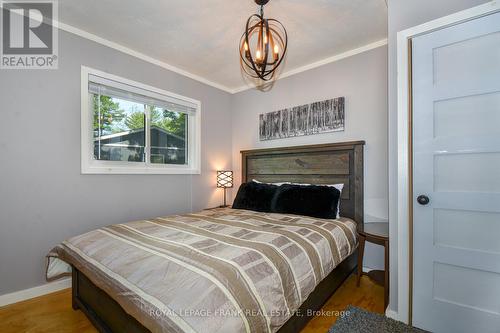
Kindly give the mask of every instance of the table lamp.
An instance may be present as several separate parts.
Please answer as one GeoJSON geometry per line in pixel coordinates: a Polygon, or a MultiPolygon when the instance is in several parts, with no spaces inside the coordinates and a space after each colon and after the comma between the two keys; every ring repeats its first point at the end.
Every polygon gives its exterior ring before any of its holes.
{"type": "Polygon", "coordinates": [[[226,202],[226,189],[228,188],[232,188],[233,186],[233,171],[217,171],[217,188],[223,188],[224,190],[224,203],[222,207],[227,207],[226,202]]]}

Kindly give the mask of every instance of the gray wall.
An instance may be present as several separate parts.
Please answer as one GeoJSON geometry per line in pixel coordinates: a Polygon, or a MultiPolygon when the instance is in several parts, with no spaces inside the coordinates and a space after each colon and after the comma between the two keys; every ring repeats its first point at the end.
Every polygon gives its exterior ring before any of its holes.
{"type": "MultiPolygon", "coordinates": [[[[231,167],[231,153],[237,180],[240,174],[240,149],[366,139],[366,218],[386,219],[388,201],[392,245],[397,243],[396,179],[397,175],[396,134],[397,115],[396,102],[396,33],[401,30],[488,1],[482,0],[389,0],[389,64],[387,73],[387,48],[383,47],[278,81],[272,92],[245,91],[234,96],[108,48],[64,32],[60,32],[60,69],[53,71],[0,71],[0,102],[0,144],[1,159],[0,170],[0,295],[43,283],[44,257],[47,251],[61,240],[106,224],[165,214],[195,210],[219,204],[221,193],[214,188],[215,169],[231,167]],[[80,65],[85,65],[201,100],[203,113],[202,134],[202,176],[168,176],[150,175],[138,176],[80,175],[80,65]],[[346,96],[347,115],[345,132],[265,142],[258,142],[258,113],[337,96],[346,96]],[[389,192],[387,188],[387,168],[389,168],[389,192]],[[232,126],[230,112],[234,115],[232,126]],[[389,85],[387,102],[387,79],[389,85]]],[[[396,246],[391,246],[391,308],[397,311],[397,278],[396,246]]],[[[382,263],[381,250],[367,251],[368,257],[364,265],[376,267],[382,263]]]]}
{"type": "Polygon", "coordinates": [[[60,61],[58,70],[5,70],[0,72],[0,154],[0,295],[38,285],[44,284],[44,256],[51,248],[64,239],[104,225],[132,220],[200,209],[220,204],[222,193],[215,188],[215,169],[231,167],[230,117],[229,112],[231,95],[174,73],[77,36],[60,31],[60,61]],[[80,72],[81,64],[193,98],[202,101],[202,175],[180,175],[80,175],[80,72]]]}
{"type": "Polygon", "coordinates": [[[389,210],[391,246],[391,291],[390,308],[397,312],[397,246],[397,208],[397,150],[397,32],[453,13],[462,10],[488,2],[483,0],[388,0],[389,69],[389,138],[389,210]]]}
{"type": "MultiPolygon", "coordinates": [[[[370,221],[383,221],[387,219],[388,213],[387,146],[387,47],[383,46],[348,58],[277,81],[272,90],[268,92],[261,92],[254,89],[236,94],[232,99],[233,143],[233,167],[236,178],[236,185],[241,182],[241,159],[239,151],[245,149],[300,145],[357,140],[366,140],[365,155],[365,220],[370,221]],[[339,132],[261,142],[258,136],[258,114],[340,96],[346,96],[346,127],[344,132],[339,132]]],[[[383,248],[370,244],[366,251],[366,257],[364,265],[373,268],[383,267],[383,248]]]]}

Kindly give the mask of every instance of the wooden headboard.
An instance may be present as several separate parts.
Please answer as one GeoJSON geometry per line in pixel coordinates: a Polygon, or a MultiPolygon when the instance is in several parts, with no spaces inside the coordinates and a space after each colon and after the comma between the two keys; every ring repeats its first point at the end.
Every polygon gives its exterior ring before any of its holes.
{"type": "Polygon", "coordinates": [[[363,151],[364,141],[349,142],[263,149],[241,151],[242,157],[242,183],[253,179],[264,182],[287,182],[317,184],[333,184],[344,183],[344,188],[342,192],[340,215],[346,217],[351,218],[359,223],[363,223],[363,151]]]}

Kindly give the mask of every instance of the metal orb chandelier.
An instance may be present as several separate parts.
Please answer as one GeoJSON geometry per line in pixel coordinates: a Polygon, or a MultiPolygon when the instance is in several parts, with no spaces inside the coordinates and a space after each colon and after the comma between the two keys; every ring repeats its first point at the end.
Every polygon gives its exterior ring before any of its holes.
{"type": "Polygon", "coordinates": [[[275,19],[264,18],[264,6],[270,0],[254,0],[260,7],[260,13],[251,15],[247,21],[245,31],[242,36],[240,42],[240,51],[241,65],[243,70],[248,76],[265,81],[269,81],[273,79],[278,68],[284,59],[287,49],[287,45],[288,39],[286,29],[280,22],[275,19]]]}

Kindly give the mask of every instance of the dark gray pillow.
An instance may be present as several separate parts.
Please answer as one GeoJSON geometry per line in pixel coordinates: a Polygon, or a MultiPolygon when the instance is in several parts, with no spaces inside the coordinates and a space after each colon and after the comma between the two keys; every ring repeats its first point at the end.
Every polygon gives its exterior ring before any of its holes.
{"type": "Polygon", "coordinates": [[[272,212],[287,214],[294,214],[329,219],[335,219],[337,216],[338,203],[340,199],[340,191],[332,186],[308,185],[304,185],[284,184],[279,187],[273,199],[271,207],[272,212]]]}
{"type": "Polygon", "coordinates": [[[262,212],[271,212],[271,206],[273,198],[278,188],[278,186],[270,184],[251,182],[247,182],[249,183],[244,183],[240,186],[237,194],[232,206],[232,208],[237,209],[241,209],[257,211],[262,212]]]}

